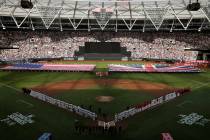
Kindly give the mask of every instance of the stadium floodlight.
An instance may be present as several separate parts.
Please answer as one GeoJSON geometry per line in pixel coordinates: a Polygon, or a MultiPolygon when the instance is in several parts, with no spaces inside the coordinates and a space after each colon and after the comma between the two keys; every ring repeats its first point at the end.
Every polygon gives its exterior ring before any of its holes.
{"type": "Polygon", "coordinates": [[[96,8],[92,10],[92,12],[96,19],[102,30],[104,30],[105,27],[111,18],[113,14],[113,10],[109,8],[96,8]]]}
{"type": "Polygon", "coordinates": [[[32,9],[33,7],[33,2],[32,4],[31,0],[30,1],[28,0],[21,0],[21,7],[25,9],[32,9]]]}
{"type": "Polygon", "coordinates": [[[187,6],[187,10],[190,11],[198,11],[201,7],[201,6],[198,0],[196,1],[198,2],[192,3],[191,0],[189,0],[189,4],[187,6]]]}

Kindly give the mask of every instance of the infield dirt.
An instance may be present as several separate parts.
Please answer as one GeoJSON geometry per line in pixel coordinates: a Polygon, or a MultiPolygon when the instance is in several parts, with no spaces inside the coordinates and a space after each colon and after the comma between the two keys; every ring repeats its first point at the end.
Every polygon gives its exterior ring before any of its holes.
{"type": "Polygon", "coordinates": [[[171,91],[175,89],[165,84],[159,83],[155,83],[144,81],[135,80],[115,79],[87,79],[85,80],[80,80],[64,81],[55,83],[51,83],[43,85],[38,86],[33,88],[33,90],[41,92],[47,94],[51,96],[59,94],[59,92],[63,91],[74,90],[97,89],[104,88],[111,88],[129,90],[134,90],[147,91],[159,96],[166,93],[171,91]]]}

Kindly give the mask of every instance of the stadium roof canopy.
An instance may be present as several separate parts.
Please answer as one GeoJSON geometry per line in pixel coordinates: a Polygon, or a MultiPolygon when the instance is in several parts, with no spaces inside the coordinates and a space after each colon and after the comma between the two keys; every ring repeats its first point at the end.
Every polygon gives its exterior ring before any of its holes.
{"type": "MultiPolygon", "coordinates": [[[[24,9],[20,6],[21,0],[0,0],[0,25],[3,29],[10,28],[39,29],[60,29],[61,31],[66,30],[112,30],[116,31],[121,30],[137,30],[141,31],[150,30],[193,30],[210,29],[209,5],[207,0],[198,0],[201,4],[201,8],[197,11],[188,11],[186,8],[189,3],[189,0],[123,0],[119,1],[113,0],[32,0],[33,5],[33,9],[24,9]]],[[[197,0],[192,0],[190,1],[194,2],[197,0]]]]}

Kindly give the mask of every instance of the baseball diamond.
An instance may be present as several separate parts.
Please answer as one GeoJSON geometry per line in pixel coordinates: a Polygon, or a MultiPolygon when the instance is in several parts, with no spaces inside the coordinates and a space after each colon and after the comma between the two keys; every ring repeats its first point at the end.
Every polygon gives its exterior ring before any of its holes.
{"type": "Polygon", "coordinates": [[[210,2],[206,0],[0,0],[0,140],[111,140],[200,140],[209,139],[210,125],[210,35],[210,15],[209,8],[210,2]]]}

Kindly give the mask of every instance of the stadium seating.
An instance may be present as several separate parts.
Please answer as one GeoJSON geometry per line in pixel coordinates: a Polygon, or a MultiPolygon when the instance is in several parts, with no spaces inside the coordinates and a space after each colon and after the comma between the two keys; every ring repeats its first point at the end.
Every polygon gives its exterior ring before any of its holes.
{"type": "Polygon", "coordinates": [[[8,61],[15,60],[19,60],[35,58],[39,59],[58,58],[75,58],[75,52],[79,51],[79,46],[84,46],[85,42],[98,42],[102,41],[111,42],[120,42],[122,48],[126,48],[127,50],[131,52],[131,59],[159,59],[182,60],[187,61],[196,60],[198,55],[198,51],[192,51],[189,49],[194,49],[205,50],[209,49],[210,45],[210,35],[203,33],[163,33],[157,32],[159,33],[119,32],[114,34],[111,32],[107,32],[102,34],[102,32],[94,32],[90,34],[83,32],[46,32],[38,31],[40,32],[32,31],[25,32],[21,31],[8,31],[6,32],[0,31],[0,42],[3,46],[13,48],[18,48],[20,49],[3,50],[1,51],[0,60],[8,61]]]}

